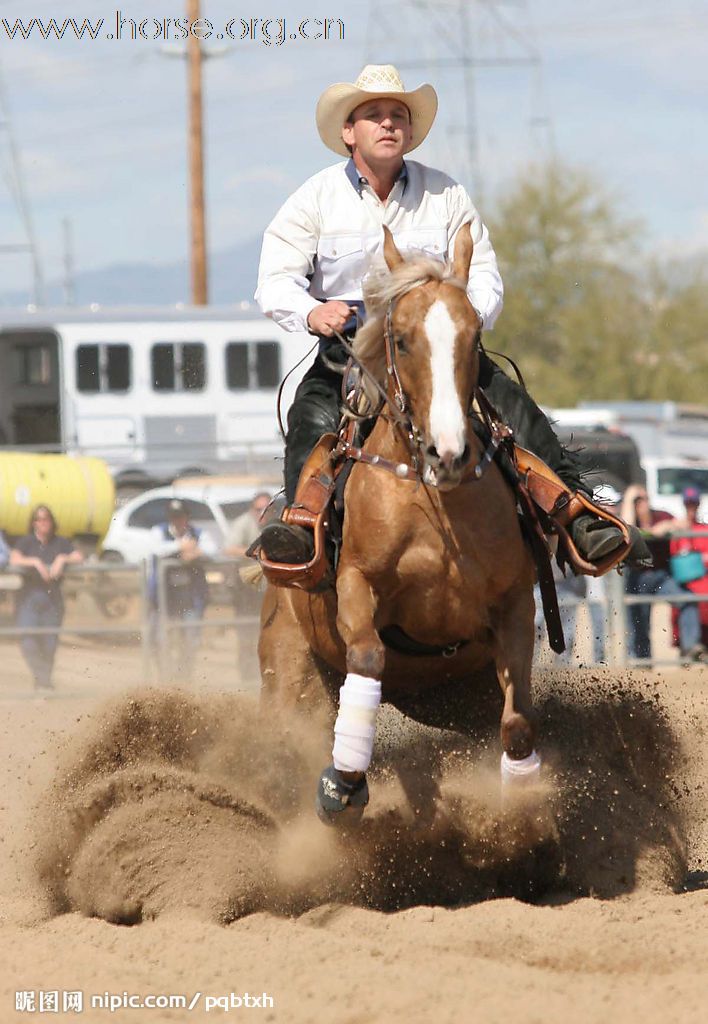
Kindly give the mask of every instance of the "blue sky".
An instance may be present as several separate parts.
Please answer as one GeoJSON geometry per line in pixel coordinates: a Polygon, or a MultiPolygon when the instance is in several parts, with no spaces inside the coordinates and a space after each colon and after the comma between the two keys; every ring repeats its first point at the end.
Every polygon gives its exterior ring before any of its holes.
{"type": "MultiPolygon", "coordinates": [[[[498,3],[496,21],[483,4],[472,5],[470,50],[479,58],[539,56],[538,65],[479,69],[475,76],[482,215],[515,176],[553,150],[562,160],[591,170],[628,213],[646,223],[645,247],[651,251],[677,258],[708,248],[708,146],[706,126],[708,8],[699,0],[600,2],[574,5],[558,0],[498,3]]],[[[19,148],[46,278],[61,276],[61,218],[71,218],[77,270],[87,270],[126,261],[170,262],[187,255],[186,75],[178,41],[82,40],[8,39],[0,21],[0,73],[19,148]]],[[[279,204],[302,180],[336,158],[320,142],[314,123],[315,100],[331,82],[354,79],[364,61],[418,61],[423,66],[402,71],[408,86],[431,80],[440,92],[441,112],[430,137],[414,156],[458,175],[472,188],[464,148],[461,73],[441,70],[438,60],[449,58],[458,39],[455,3],[440,0],[424,9],[370,0],[274,0],[249,6],[235,0],[202,0],[202,13],[220,29],[233,17],[238,37],[241,18],[286,18],[288,36],[306,18],[342,18],[345,39],[291,41],[266,47],[259,27],[254,40],[208,41],[205,80],[207,107],[208,242],[211,250],[223,249],[260,234],[279,204]]],[[[102,37],[114,27],[116,7],[105,0],[0,0],[0,18],[106,19],[102,37]]],[[[125,0],[119,8],[126,19],[184,17],[185,0],[125,0]]],[[[4,179],[0,177],[2,245],[21,239],[21,228],[4,179]]],[[[4,290],[30,285],[26,258],[0,254],[4,290]]]]}

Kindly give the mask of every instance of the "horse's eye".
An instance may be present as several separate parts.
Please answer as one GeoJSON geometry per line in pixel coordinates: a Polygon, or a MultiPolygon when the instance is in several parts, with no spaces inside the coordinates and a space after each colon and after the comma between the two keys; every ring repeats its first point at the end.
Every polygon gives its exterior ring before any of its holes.
{"type": "Polygon", "coordinates": [[[395,335],[394,341],[396,348],[399,353],[406,354],[408,351],[405,337],[401,335],[395,335]]]}

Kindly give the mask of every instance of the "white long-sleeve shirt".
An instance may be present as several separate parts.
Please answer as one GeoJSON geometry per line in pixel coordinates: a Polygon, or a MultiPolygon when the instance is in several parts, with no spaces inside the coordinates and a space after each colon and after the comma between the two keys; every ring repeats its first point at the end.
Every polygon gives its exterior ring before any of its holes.
{"type": "Polygon", "coordinates": [[[482,318],[485,329],[491,329],[502,308],[503,286],[489,234],[465,189],[448,176],[414,161],[406,161],[386,203],[382,203],[366,179],[361,177],[352,159],[324,169],[306,181],[283,205],[264,233],[256,297],[261,310],[287,331],[307,331],[307,315],[321,300],[361,301],[363,280],[373,257],[383,252],[383,224],[390,229],[399,250],[417,249],[439,259],[452,258],[457,230],[469,221],[474,245],[467,296],[482,318]]]}

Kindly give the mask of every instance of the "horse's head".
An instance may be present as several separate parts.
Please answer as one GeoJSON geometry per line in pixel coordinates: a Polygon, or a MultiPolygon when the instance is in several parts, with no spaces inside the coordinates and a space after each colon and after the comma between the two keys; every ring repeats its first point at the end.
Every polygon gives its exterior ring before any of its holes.
{"type": "Polygon", "coordinates": [[[424,465],[423,480],[447,491],[458,484],[471,453],[469,413],[478,376],[480,320],[466,293],[473,246],[469,224],[458,231],[452,263],[447,265],[417,256],[405,260],[396,247],[391,234],[385,226],[384,255],[394,289],[386,311],[384,324],[393,371],[388,371],[395,388],[397,375],[406,404],[406,410],[417,433],[424,465]],[[402,287],[396,296],[395,286],[399,280],[402,287]]]}

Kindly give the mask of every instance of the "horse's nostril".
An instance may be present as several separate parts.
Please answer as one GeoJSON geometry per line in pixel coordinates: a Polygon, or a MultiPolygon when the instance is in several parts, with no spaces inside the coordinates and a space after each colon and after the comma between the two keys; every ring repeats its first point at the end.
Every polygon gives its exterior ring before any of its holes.
{"type": "Polygon", "coordinates": [[[426,447],[426,454],[432,459],[439,459],[439,455],[436,446],[431,444],[426,447]]]}
{"type": "Polygon", "coordinates": [[[462,465],[465,465],[468,461],[470,457],[471,451],[469,443],[466,443],[462,453],[460,461],[462,465]]]}

